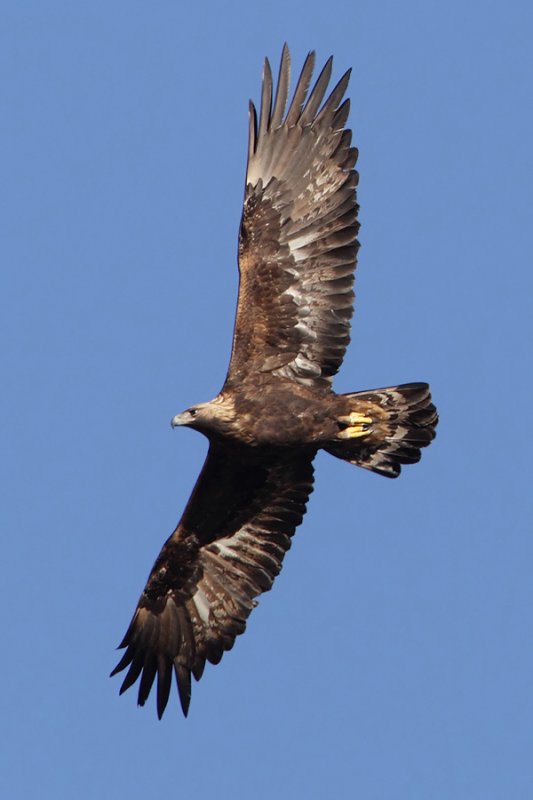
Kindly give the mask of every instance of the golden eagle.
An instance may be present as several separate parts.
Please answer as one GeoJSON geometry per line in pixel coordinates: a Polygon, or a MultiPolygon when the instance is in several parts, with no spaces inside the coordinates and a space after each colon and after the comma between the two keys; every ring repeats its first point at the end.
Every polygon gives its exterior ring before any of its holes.
{"type": "Polygon", "coordinates": [[[343,100],[351,71],[346,72],[324,102],[333,65],[330,57],[308,95],[315,53],[308,54],[287,112],[291,56],[284,46],[275,96],[270,65],[265,59],[259,120],[250,102],[249,143],[245,194],[239,241],[240,282],[231,361],[223,389],[214,400],[194,406],[173,418],[172,427],[185,425],[200,431],[210,440],[206,461],[181,520],[157,559],[120,648],[127,648],[112,675],[129,667],[120,691],[124,692],[140,677],[138,704],[145,704],[157,675],[157,711],[160,719],[167,704],[174,671],[183,713],[187,715],[191,692],[191,675],[199,681],[207,660],[216,665],[244,628],[258,595],[271,588],[296,527],[301,523],[313,485],[313,460],[319,448],[351,463],[389,477],[398,477],[402,464],[415,463],[434,436],[438,417],[425,382],[339,395],[330,388],[347,348],[354,300],[353,285],[357,249],[356,150],[351,144],[351,131],[345,129],[350,100],[343,100]]]}

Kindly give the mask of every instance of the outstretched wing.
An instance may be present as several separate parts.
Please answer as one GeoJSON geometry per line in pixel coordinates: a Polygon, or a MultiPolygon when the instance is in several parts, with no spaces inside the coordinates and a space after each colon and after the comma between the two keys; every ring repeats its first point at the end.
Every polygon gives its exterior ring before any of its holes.
{"type": "Polygon", "coordinates": [[[265,60],[259,124],[254,106],[250,104],[249,152],[244,203],[239,245],[240,284],[232,354],[227,380],[236,383],[262,372],[304,383],[327,384],[340,367],[348,342],[354,295],[352,290],[357,248],[357,209],[355,189],[358,177],[354,169],[358,151],[351,147],[351,131],[343,129],[349,112],[349,100],[342,101],[351,73],[346,72],[323,104],[331,73],[332,59],[328,60],[308,98],[307,94],[314,65],[314,53],[308,54],[287,114],[286,109],[290,74],[290,56],[286,45],[282,55],[278,83],[274,101],[270,64],[265,60]]]}
{"type": "Polygon", "coordinates": [[[127,632],[120,646],[127,649],[112,675],[130,666],[120,691],[124,692],[140,677],[138,704],[144,705],[157,674],[157,712],[161,719],[168,700],[174,670],[184,715],[188,712],[191,690],[191,674],[199,681],[207,660],[216,665],[225,651],[232,648],[236,636],[244,632],[247,620],[259,594],[270,589],[278,573],[296,527],[301,523],[312,487],[314,452],[281,455],[266,451],[251,452],[230,444],[212,443],[202,471],[179,525],[165,544],[153,568],[127,632]]]}

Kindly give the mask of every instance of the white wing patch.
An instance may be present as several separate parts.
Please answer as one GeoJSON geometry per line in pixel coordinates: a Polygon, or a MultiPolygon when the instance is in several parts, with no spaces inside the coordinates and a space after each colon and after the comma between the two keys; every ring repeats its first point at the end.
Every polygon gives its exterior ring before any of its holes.
{"type": "Polygon", "coordinates": [[[208,600],[201,588],[198,588],[194,595],[193,594],[192,599],[201,618],[204,623],[208,623],[209,619],[210,611],[210,605],[208,600]]]}

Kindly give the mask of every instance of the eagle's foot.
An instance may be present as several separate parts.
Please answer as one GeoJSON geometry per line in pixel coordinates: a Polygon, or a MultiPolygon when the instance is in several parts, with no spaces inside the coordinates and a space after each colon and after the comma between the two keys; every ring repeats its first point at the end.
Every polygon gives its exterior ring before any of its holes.
{"type": "Polygon", "coordinates": [[[358,412],[352,412],[347,416],[339,417],[339,423],[346,425],[346,427],[338,433],[338,438],[343,439],[351,439],[364,437],[370,435],[373,430],[373,419],[358,412]]]}

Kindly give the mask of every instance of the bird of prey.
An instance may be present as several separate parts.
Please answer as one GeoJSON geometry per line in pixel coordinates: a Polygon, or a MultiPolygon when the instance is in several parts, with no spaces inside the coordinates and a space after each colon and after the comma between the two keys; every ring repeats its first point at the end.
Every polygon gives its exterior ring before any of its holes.
{"type": "Polygon", "coordinates": [[[207,661],[217,664],[244,628],[258,596],[271,588],[296,527],[301,523],[313,485],[313,459],[320,448],[347,462],[389,477],[398,477],[402,465],[415,463],[434,436],[438,417],[426,382],[337,395],[331,388],[348,344],[354,297],[353,286],[358,241],[356,149],[351,146],[351,131],[345,128],[350,102],[344,98],[351,72],[347,71],[324,101],[333,65],[330,57],[309,93],[315,53],[308,54],[289,105],[290,54],[284,46],[275,93],[269,61],[265,59],[259,119],[250,102],[248,157],[238,256],[240,280],[231,359],[223,389],[213,400],[196,405],[172,418],[172,427],[187,426],[203,433],[210,441],[206,461],[181,519],[156,560],[120,648],[126,651],[111,675],[129,668],[120,691],[124,692],[140,678],[137,703],[144,706],[157,676],[157,711],[160,719],[167,704],[174,673],[183,712],[187,716],[191,692],[191,675],[199,681],[207,661]]]}

